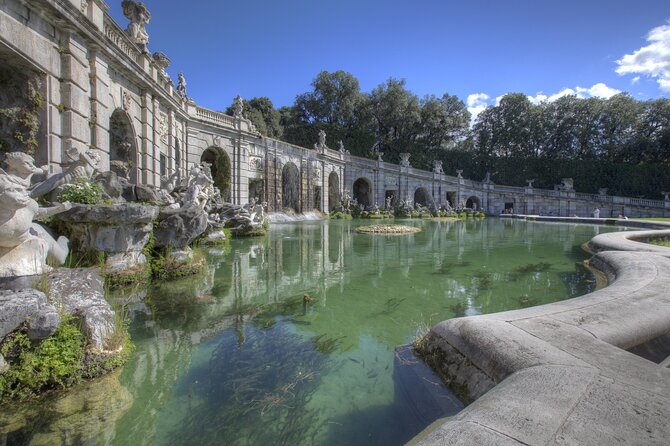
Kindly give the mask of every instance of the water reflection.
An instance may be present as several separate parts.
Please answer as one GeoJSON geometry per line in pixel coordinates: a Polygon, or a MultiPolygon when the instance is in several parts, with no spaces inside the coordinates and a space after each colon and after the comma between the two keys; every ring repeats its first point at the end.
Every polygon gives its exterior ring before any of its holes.
{"type": "Polygon", "coordinates": [[[210,251],[208,272],[194,279],[160,284],[116,296],[129,307],[132,317],[131,334],[138,348],[120,375],[122,401],[107,416],[85,423],[99,435],[65,433],[62,422],[68,415],[29,406],[20,423],[0,419],[10,444],[29,444],[43,434],[50,438],[92,439],[93,444],[343,444],[402,444],[426,425],[429,419],[460,408],[457,403],[424,413],[411,397],[420,394],[424,379],[409,379],[412,373],[397,371],[406,364],[398,359],[393,347],[410,342],[418,329],[447,318],[526,307],[584,294],[596,286],[590,273],[578,265],[586,256],[578,247],[595,233],[616,229],[577,225],[538,224],[498,219],[462,222],[410,221],[404,223],[422,226],[421,233],[399,236],[355,234],[355,222],[313,222],[274,226],[265,239],[234,240],[231,253],[210,251]]]}

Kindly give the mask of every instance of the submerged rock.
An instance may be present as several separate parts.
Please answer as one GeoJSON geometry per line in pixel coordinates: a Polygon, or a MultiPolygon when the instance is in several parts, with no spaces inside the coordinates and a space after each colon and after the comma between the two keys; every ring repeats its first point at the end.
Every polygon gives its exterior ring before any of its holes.
{"type": "Polygon", "coordinates": [[[133,401],[132,396],[125,387],[120,384],[117,372],[78,386],[68,392],[55,395],[43,402],[49,407],[50,416],[44,418],[44,413],[38,404],[26,404],[16,407],[9,411],[0,411],[0,439],[13,433],[15,438],[18,436],[29,439],[29,445],[109,444],[114,440],[116,422],[131,408],[133,401]]]}

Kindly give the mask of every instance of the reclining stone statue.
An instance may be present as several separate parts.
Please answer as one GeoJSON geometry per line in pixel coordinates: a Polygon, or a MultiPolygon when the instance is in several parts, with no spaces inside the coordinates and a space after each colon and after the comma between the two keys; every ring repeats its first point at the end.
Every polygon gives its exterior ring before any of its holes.
{"type": "Polygon", "coordinates": [[[63,264],[69,252],[68,239],[61,236],[55,241],[45,229],[32,221],[36,217],[52,215],[68,210],[71,205],[66,202],[50,208],[40,208],[37,202],[30,197],[28,190],[33,174],[42,171],[34,165],[33,157],[21,152],[6,153],[6,170],[0,169],[0,277],[22,276],[40,274],[49,270],[46,262],[48,256],[56,264],[63,264]]]}
{"type": "Polygon", "coordinates": [[[36,198],[44,196],[48,194],[53,201],[57,195],[65,184],[69,184],[80,178],[90,180],[97,169],[100,162],[100,157],[97,153],[90,151],[80,151],[73,148],[68,151],[68,155],[71,160],[64,171],[50,176],[44,181],[36,185],[30,192],[31,197],[36,198]]]}

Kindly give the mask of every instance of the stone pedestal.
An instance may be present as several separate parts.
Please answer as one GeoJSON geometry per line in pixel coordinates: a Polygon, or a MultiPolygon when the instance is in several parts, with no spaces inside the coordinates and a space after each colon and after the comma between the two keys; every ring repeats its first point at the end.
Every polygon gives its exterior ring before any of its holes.
{"type": "Polygon", "coordinates": [[[128,272],[138,273],[145,269],[146,259],[142,251],[149,240],[153,227],[153,221],[158,217],[158,207],[139,204],[129,203],[114,205],[76,205],[70,210],[58,216],[59,220],[65,224],[71,240],[73,251],[81,253],[100,252],[106,253],[107,257],[104,270],[106,274],[124,274],[128,272]]]}

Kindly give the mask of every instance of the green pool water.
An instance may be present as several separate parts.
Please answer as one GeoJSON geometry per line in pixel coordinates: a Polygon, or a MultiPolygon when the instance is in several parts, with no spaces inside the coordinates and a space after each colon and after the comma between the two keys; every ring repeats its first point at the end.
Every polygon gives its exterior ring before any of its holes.
{"type": "Polygon", "coordinates": [[[420,233],[394,236],[355,234],[356,221],[307,222],[273,226],[265,239],[234,240],[229,251],[208,250],[209,271],[198,279],[164,283],[116,296],[117,304],[126,304],[132,321],[130,331],[137,349],[122,371],[2,417],[5,444],[226,445],[402,445],[435,418],[456,413],[463,406],[411,358],[401,357],[394,348],[410,342],[434,323],[448,318],[501,311],[542,304],[588,293],[595,288],[595,278],[581,263],[588,257],[579,247],[595,235],[619,228],[584,225],[534,223],[500,218],[466,222],[402,221],[422,228],[420,233]],[[419,396],[433,387],[443,399],[438,409],[423,403],[419,396]]]}

